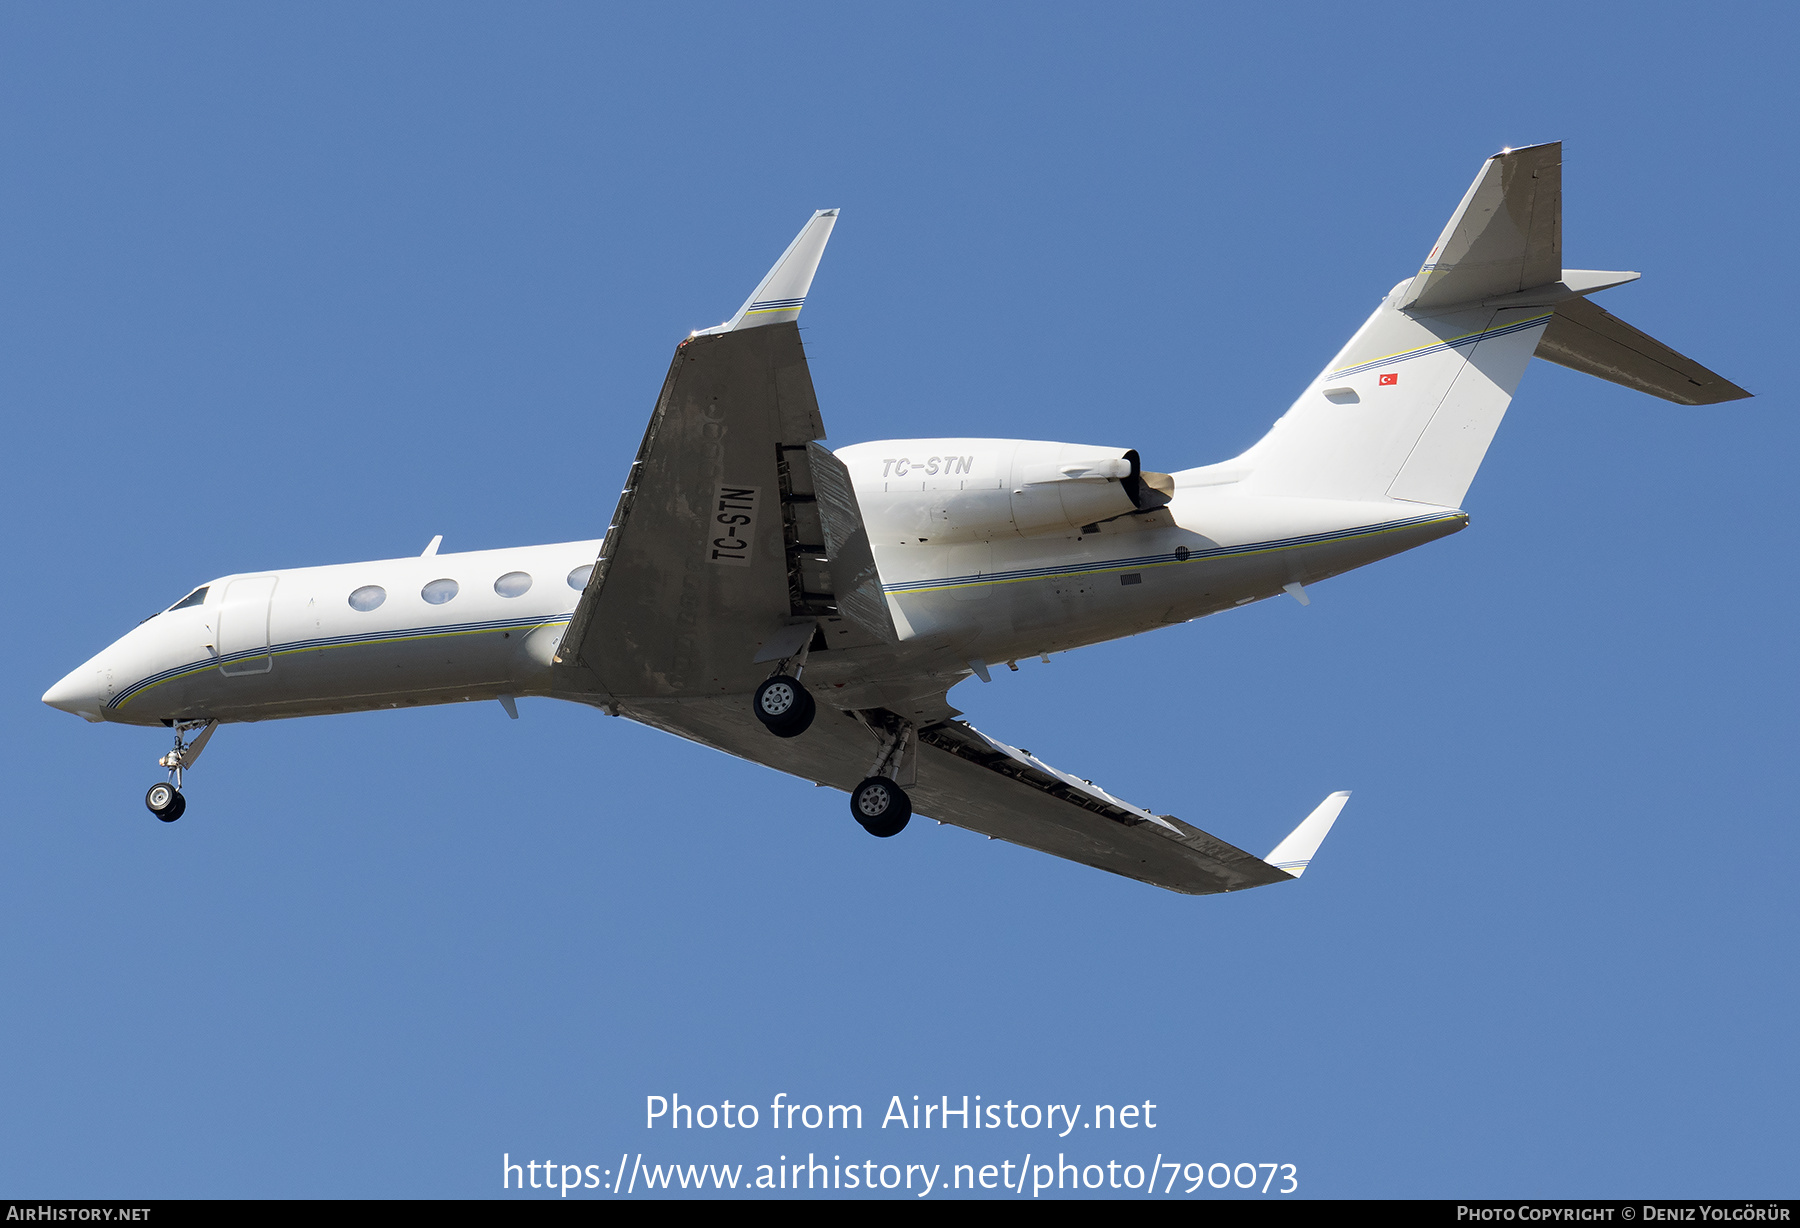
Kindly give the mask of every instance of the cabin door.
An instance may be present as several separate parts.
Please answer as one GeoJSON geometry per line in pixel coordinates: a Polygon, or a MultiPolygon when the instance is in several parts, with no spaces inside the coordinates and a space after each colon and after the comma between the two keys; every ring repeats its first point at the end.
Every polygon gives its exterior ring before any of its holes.
{"type": "Polygon", "coordinates": [[[219,653],[221,672],[227,675],[262,674],[272,669],[269,634],[270,605],[278,580],[276,575],[239,578],[229,584],[218,615],[217,649],[219,653]]]}

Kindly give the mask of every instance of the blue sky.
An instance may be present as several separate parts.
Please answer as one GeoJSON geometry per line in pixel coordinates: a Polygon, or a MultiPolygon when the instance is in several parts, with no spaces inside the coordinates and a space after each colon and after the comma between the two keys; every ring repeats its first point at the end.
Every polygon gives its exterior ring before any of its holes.
{"type": "Polygon", "coordinates": [[[0,840],[0,1186],[6,1196],[495,1196],[501,1158],[763,1163],[798,1147],[880,1162],[990,1163],[1059,1147],[1086,1160],[1295,1163],[1305,1195],[1766,1197],[1794,1192],[1794,442],[1790,347],[1795,18],[1785,5],[1507,6],[569,6],[8,6],[0,16],[0,390],[8,421],[3,729],[16,769],[0,840]],[[1303,884],[1190,900],[928,822],[875,842],[850,823],[842,797],[574,705],[465,706],[224,728],[190,782],[188,817],[166,827],[142,809],[161,733],[85,725],[37,702],[44,688],[142,617],[215,574],[371,558],[598,536],[678,338],[727,317],[814,208],[844,209],[802,321],[831,443],[946,434],[1011,435],[1135,447],[1159,470],[1224,459],[1256,439],[1431,242],[1485,155],[1563,139],[1567,263],[1645,272],[1603,306],[1759,394],[1754,401],[1690,410],[1535,363],[1467,500],[1471,530],[1282,601],[1005,671],[952,695],[979,727],[1139,802],[1263,850],[1335,788],[1355,795],[1303,884]],[[688,1102],[858,1102],[877,1117],[891,1096],[1159,1106],[1155,1138],[860,1134],[646,1133],[644,1097],[675,1092],[688,1102]]]}

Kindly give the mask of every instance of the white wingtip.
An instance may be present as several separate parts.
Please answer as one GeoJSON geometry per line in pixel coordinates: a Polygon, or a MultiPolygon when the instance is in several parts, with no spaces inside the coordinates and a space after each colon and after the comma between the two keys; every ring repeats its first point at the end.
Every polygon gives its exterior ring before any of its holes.
{"type": "Polygon", "coordinates": [[[730,321],[715,327],[696,331],[693,336],[711,335],[794,320],[798,317],[840,210],[829,209],[816,212],[730,321]]]}
{"type": "Polygon", "coordinates": [[[1264,860],[1269,864],[1297,878],[1302,875],[1349,798],[1349,791],[1339,791],[1330,795],[1313,810],[1264,860]]]}

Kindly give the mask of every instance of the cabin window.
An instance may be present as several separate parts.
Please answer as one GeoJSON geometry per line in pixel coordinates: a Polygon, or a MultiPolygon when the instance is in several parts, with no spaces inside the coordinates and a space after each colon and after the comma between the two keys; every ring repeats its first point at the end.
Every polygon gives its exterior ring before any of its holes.
{"type": "MultiPolygon", "coordinates": [[[[584,590],[590,579],[595,566],[594,562],[575,567],[568,575],[567,580],[569,587],[578,591],[584,590]]],[[[204,590],[200,591],[204,594],[204,590]]]]}
{"type": "Polygon", "coordinates": [[[353,609],[362,612],[369,612],[377,608],[385,601],[386,595],[385,589],[377,585],[367,585],[358,588],[349,595],[348,602],[353,609]]]}
{"type": "Polygon", "coordinates": [[[532,578],[527,572],[515,571],[504,574],[495,581],[494,591],[502,597],[511,598],[521,596],[532,587],[532,578]]]}
{"type": "Polygon", "coordinates": [[[422,597],[428,604],[439,605],[446,603],[455,597],[459,591],[458,582],[453,579],[441,578],[427,583],[420,592],[422,597]]]}
{"type": "Polygon", "coordinates": [[[174,605],[170,607],[170,611],[200,606],[203,604],[209,590],[209,586],[201,586],[174,605]]]}

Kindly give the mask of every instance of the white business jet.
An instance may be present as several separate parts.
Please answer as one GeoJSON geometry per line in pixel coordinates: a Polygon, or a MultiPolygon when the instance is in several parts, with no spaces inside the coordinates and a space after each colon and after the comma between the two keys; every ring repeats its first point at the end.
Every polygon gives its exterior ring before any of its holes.
{"type": "Polygon", "coordinates": [[[1152,630],[1287,593],[1305,605],[1310,585],[1465,528],[1464,496],[1532,355],[1683,404],[1711,404],[1750,394],[1589,303],[1587,296],[1639,276],[1562,267],[1559,143],[1488,158],[1418,272],[1401,281],[1263,439],[1232,460],[1170,473],[1148,471],[1132,448],[1023,440],[940,438],[876,442],[829,450],[796,322],[838,211],[817,212],[734,317],[681,341],[608,528],[600,540],[442,555],[437,538],[417,557],[225,576],[198,587],[55,684],[43,702],[91,720],[172,728],[175,742],[146,803],[165,822],[184,813],[183,780],[221,723],[450,702],[550,697],[585,703],[850,794],[851,815],[874,836],[897,835],[913,812],[1186,894],[1231,891],[1300,877],[1349,796],[1334,792],[1266,857],[1256,857],[1170,815],[1154,814],[970,726],[947,701],[948,689],[997,665],[1152,630]]]}

